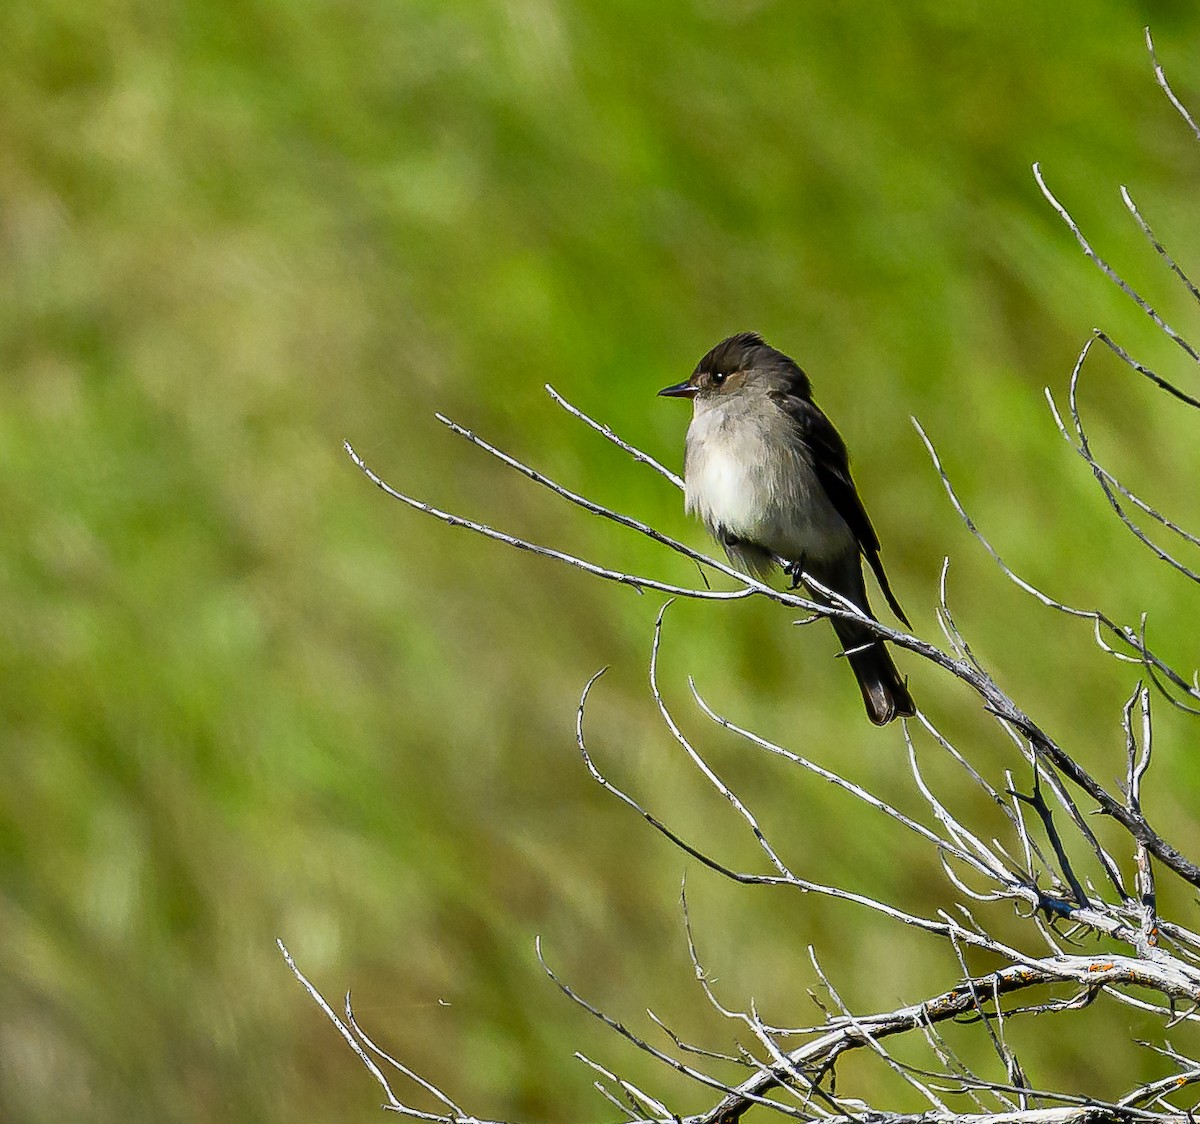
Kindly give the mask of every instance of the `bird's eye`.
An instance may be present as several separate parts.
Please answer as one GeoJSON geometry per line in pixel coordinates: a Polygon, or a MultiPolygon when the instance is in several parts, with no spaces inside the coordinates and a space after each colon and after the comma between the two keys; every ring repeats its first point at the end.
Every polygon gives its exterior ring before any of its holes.
{"type": "Polygon", "coordinates": [[[711,377],[713,385],[718,386],[722,385],[728,376],[724,373],[718,372],[714,372],[711,377]]]}

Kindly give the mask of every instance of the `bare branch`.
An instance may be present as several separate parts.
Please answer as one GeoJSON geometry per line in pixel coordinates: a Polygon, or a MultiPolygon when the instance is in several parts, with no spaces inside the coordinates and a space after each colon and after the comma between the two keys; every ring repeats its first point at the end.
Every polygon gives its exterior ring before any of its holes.
{"type": "MultiPolygon", "coordinates": [[[[1191,545],[1200,547],[1200,536],[1194,535],[1159,511],[1123,484],[1120,480],[1093,457],[1088,446],[1081,440],[1078,444],[1065,425],[1052,392],[1048,388],[1045,393],[1053,417],[1062,436],[1089,466],[1101,485],[1107,485],[1165,528],[1191,545]]],[[[1072,413],[1077,433],[1083,438],[1084,434],[1081,420],[1073,406],[1072,413]]],[[[1109,503],[1120,512],[1119,506],[1109,494],[1109,503]]],[[[1153,544],[1142,538],[1143,542],[1154,550],[1158,550],[1153,544]]],[[[1075,382],[1074,378],[1071,383],[1072,389],[1075,382]]]]}
{"type": "MultiPolygon", "coordinates": [[[[935,661],[945,666],[950,663],[955,674],[976,689],[996,715],[1023,733],[1036,753],[1048,761],[1099,804],[1102,811],[1121,824],[1157,858],[1187,882],[1200,888],[1200,867],[1190,861],[1152,829],[1143,816],[1133,814],[1110,794],[1009,699],[990,678],[944,657],[935,661]]],[[[1075,609],[1049,597],[1022,579],[1008,567],[970,518],[954,490],[932,443],[918,422],[913,418],[913,423],[926,447],[953,505],[970,532],[992,557],[1004,574],[1041,603],[1073,616],[1101,621],[1117,635],[1126,640],[1129,630],[1121,630],[1099,612],[1075,609]]]]}
{"type": "MultiPolygon", "coordinates": [[[[548,964],[543,956],[539,938],[535,945],[538,960],[548,977],[566,997],[641,1051],[669,1068],[699,1084],[731,1095],[735,1092],[734,1088],[693,1067],[688,1066],[653,1046],[635,1034],[618,1021],[584,999],[559,977],[548,964]]],[[[767,1104],[779,1111],[788,1111],[785,1107],[751,1093],[743,1096],[748,1107],[752,1103],[767,1104]]],[[[787,1113],[804,1119],[797,1111],[787,1113]]]]}
{"type": "Polygon", "coordinates": [[[300,971],[282,940],[276,940],[277,944],[290,970],[306,991],[342,1036],[383,1090],[387,1099],[385,1108],[412,1119],[443,1124],[500,1124],[465,1114],[433,1084],[418,1076],[382,1051],[358,1029],[351,1012],[348,994],[346,999],[347,1021],[343,1022],[312,983],[300,971]],[[423,1111],[406,1104],[397,1098],[385,1076],[360,1043],[359,1038],[372,1050],[451,1109],[450,1114],[440,1114],[423,1111]]]}
{"type": "Polygon", "coordinates": [[[1189,342],[1164,321],[1152,307],[1094,250],[1070,214],[1049,189],[1044,180],[1039,164],[1035,162],[1032,166],[1034,177],[1042,193],[1075,237],[1086,256],[1115,284],[1178,346],[1194,361],[1200,362],[1200,355],[1189,342]]]}
{"type": "Polygon", "coordinates": [[[1195,408],[1200,408],[1200,400],[1186,393],[1171,382],[1136,360],[1106,333],[1098,329],[1093,329],[1093,336],[1101,342],[1131,369],[1179,401],[1195,408]]]}
{"type": "MultiPolygon", "coordinates": [[[[1127,742],[1127,791],[1129,807],[1134,814],[1141,815],[1141,782],[1150,764],[1152,745],[1152,729],[1149,693],[1140,682],[1123,710],[1123,721],[1127,742]],[[1135,702],[1140,709],[1142,720],[1141,750],[1139,756],[1137,742],[1133,730],[1132,713],[1135,702]]],[[[1139,842],[1136,847],[1137,881],[1138,903],[1141,916],[1141,943],[1138,951],[1146,957],[1158,946],[1157,904],[1154,875],[1150,856],[1144,845],[1139,842]]]]}
{"type": "Polygon", "coordinates": [[[1122,185],[1120,189],[1122,198],[1126,206],[1155,251],[1164,261],[1173,274],[1180,280],[1193,298],[1200,303],[1200,292],[1161,243],[1134,203],[1126,187],[1122,185]]]}
{"type": "Polygon", "coordinates": [[[755,817],[744,804],[707,764],[678,727],[663,699],[658,684],[658,655],[661,639],[663,618],[671,602],[667,602],[660,611],[656,620],[650,665],[650,687],[662,719],[675,739],[711,786],[725,798],[749,827],[756,841],[773,867],[786,879],[795,878],[767,839],[755,817]]]}
{"type": "Polygon", "coordinates": [[[1200,583],[1200,576],[1157,545],[1132,521],[1117,498],[1118,492],[1162,525],[1196,546],[1200,546],[1200,537],[1191,535],[1131,492],[1112,474],[1098,463],[1092,454],[1089,440],[1078,406],[1078,387],[1082,363],[1076,365],[1069,384],[1068,401],[1077,441],[1072,441],[1059,415],[1051,393],[1046,391],[1058,428],[1091,469],[1108,502],[1122,523],[1139,541],[1156,555],[1192,581],[1200,583]]]}
{"type": "Polygon", "coordinates": [[[595,420],[569,402],[550,385],[546,384],[545,389],[554,401],[570,414],[583,422],[630,455],[640,463],[646,464],[668,480],[680,490],[684,489],[684,480],[668,469],[653,457],[623,440],[608,426],[595,420]]]}
{"type": "Polygon", "coordinates": [[[681,587],[599,566],[579,557],[539,545],[443,510],[402,493],[390,486],[369,468],[349,443],[345,442],[344,447],[348,455],[365,475],[386,494],[414,509],[431,516],[451,526],[464,528],[518,549],[563,562],[594,576],[630,586],[641,592],[652,590],[670,595],[717,601],[739,600],[756,592],[775,593],[753,579],[740,576],[715,560],[681,546],[681,552],[703,564],[739,577],[745,584],[745,588],[731,591],[718,591],[681,587]]]}
{"type": "Polygon", "coordinates": [[[1158,60],[1149,27],[1145,27],[1145,34],[1146,43],[1153,65],[1156,80],[1173,106],[1191,129],[1195,137],[1200,141],[1200,129],[1195,120],[1174,93],[1158,60]]]}

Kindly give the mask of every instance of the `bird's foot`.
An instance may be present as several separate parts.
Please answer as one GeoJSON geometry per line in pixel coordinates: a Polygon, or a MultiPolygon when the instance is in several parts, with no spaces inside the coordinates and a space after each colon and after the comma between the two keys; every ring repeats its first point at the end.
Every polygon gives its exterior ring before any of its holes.
{"type": "Polygon", "coordinates": [[[800,586],[805,568],[805,560],[802,556],[802,558],[788,563],[784,568],[784,572],[790,580],[790,589],[794,590],[800,586]]]}

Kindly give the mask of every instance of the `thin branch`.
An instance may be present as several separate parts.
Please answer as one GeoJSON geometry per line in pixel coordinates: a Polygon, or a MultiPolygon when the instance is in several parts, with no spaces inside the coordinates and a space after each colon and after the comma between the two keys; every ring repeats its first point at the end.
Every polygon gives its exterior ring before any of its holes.
{"type": "Polygon", "coordinates": [[[1170,270],[1181,282],[1193,298],[1200,303],[1200,290],[1195,286],[1158,239],[1132,199],[1127,188],[1123,184],[1120,189],[1123,201],[1156,253],[1164,260],[1170,270]]]}
{"type": "MultiPolygon", "coordinates": [[[[591,514],[596,515],[638,532],[645,537],[693,560],[707,565],[716,561],[694,551],[682,543],[660,532],[650,525],[596,503],[550,478],[506,453],[440,412],[435,414],[436,419],[453,432],[517,472],[591,514]]],[[[732,568],[718,563],[727,575],[740,581],[746,576],[732,568]]]]}
{"type": "Polygon", "coordinates": [[[1093,329],[1093,337],[1101,342],[1131,369],[1179,401],[1194,408],[1200,408],[1200,400],[1188,394],[1172,383],[1132,357],[1106,333],[1099,329],[1093,329]]]}
{"type": "Polygon", "coordinates": [[[570,403],[549,384],[545,384],[544,388],[554,401],[570,414],[580,420],[638,461],[649,466],[681,490],[685,487],[683,479],[660,463],[655,458],[620,438],[610,427],[594,419],[570,403]]]}
{"type": "Polygon", "coordinates": [[[1052,395],[1048,394],[1054,416],[1060,430],[1091,469],[1110,506],[1124,526],[1145,546],[1160,559],[1194,582],[1200,583],[1200,575],[1176,559],[1152,541],[1128,515],[1117,497],[1118,492],[1162,525],[1183,537],[1194,545],[1200,546],[1200,538],[1191,535],[1136,496],[1111,473],[1100,465],[1092,454],[1088,435],[1078,406],[1078,390],[1082,364],[1077,364],[1069,383],[1068,400],[1070,413],[1075,430],[1076,440],[1072,442],[1059,416],[1052,395]]]}
{"type": "MultiPolygon", "coordinates": [[[[1171,532],[1191,545],[1200,547],[1200,536],[1195,535],[1156,509],[1130,489],[1118,478],[1095,459],[1087,446],[1075,439],[1069,431],[1060,413],[1052,392],[1047,387],[1045,394],[1052,416],[1061,435],[1088,465],[1101,484],[1106,483],[1136,507],[1171,532]]],[[[1082,434],[1082,423],[1076,411],[1072,410],[1076,432],[1082,434]]],[[[1076,382],[1072,379],[1071,386],[1076,382]]]]}
{"type": "MultiPolygon", "coordinates": [[[[975,688],[997,716],[1010,723],[1026,736],[1034,750],[1097,802],[1103,812],[1118,822],[1168,868],[1194,886],[1200,887],[1200,867],[1189,860],[1153,830],[1143,816],[1133,814],[1109,793],[1009,699],[991,680],[960,664],[955,664],[955,674],[975,688]]],[[[913,423],[926,447],[953,505],[970,532],[991,556],[1004,574],[1041,603],[1077,617],[1103,621],[1118,635],[1125,636],[1099,612],[1074,609],[1049,597],[1022,579],[1008,567],[968,515],[952,486],[932,443],[919,423],[913,418],[913,423]]]]}
{"type": "Polygon", "coordinates": [[[761,875],[732,869],[688,842],[601,773],[587,748],[583,732],[583,722],[588,695],[603,671],[596,673],[585,686],[577,711],[576,742],[586,767],[593,778],[612,795],[632,809],[656,830],[676,846],[711,870],[730,880],[744,885],[789,886],[802,892],[809,892],[863,906],[903,924],[942,937],[954,933],[965,943],[989,949],[1021,964],[1027,959],[1019,951],[993,939],[984,938],[954,922],[936,920],[908,912],[866,895],[793,875],[761,875]]]}
{"type": "Polygon", "coordinates": [[[1194,361],[1200,362],[1200,355],[1189,342],[1164,321],[1154,309],[1102,258],[1098,255],[1062,203],[1055,197],[1046,184],[1042,175],[1039,163],[1035,162],[1032,167],[1035,180],[1044,196],[1073,234],[1086,256],[1123,292],[1178,346],[1194,361]]]}
{"type": "Polygon", "coordinates": [[[421,1076],[379,1047],[362,1029],[354,1016],[349,992],[347,992],[345,1003],[346,1021],[362,1043],[376,1055],[414,1083],[418,1085],[450,1110],[449,1114],[451,1118],[459,1120],[470,1119],[469,1115],[439,1087],[421,1076]]]}
{"type": "MultiPolygon", "coordinates": [[[[581,1052],[576,1051],[573,1056],[620,1087],[629,1099],[631,1117],[638,1118],[634,1109],[639,1104],[656,1114],[652,1119],[669,1124],[676,1120],[676,1116],[660,1102],[630,1082],[618,1076],[607,1068],[591,1059],[581,1052]]],[[[620,1104],[615,1098],[610,1097],[610,1102],[620,1104]]]]}
{"type": "Polygon", "coordinates": [[[927,1100],[935,1111],[949,1112],[947,1106],[925,1083],[920,1081],[907,1067],[900,1065],[880,1043],[867,1026],[852,1013],[821,967],[813,947],[809,945],[807,951],[815,972],[832,1000],[842,1012],[844,1018],[867,1047],[889,1067],[927,1100]]]}
{"type": "Polygon", "coordinates": [[[1012,794],[1014,798],[1032,808],[1042,821],[1043,829],[1054,851],[1059,869],[1071,889],[1077,905],[1086,909],[1089,904],[1089,899],[1073,870],[1058,832],[1054,824],[1051,810],[1044,800],[1041,791],[1041,771],[1035,765],[1032,794],[1026,795],[1014,790],[1012,794]]]}
{"type": "Polygon", "coordinates": [[[1196,139],[1200,141],[1200,127],[1186,108],[1174,93],[1158,60],[1149,27],[1145,27],[1145,33],[1146,45],[1152,61],[1156,80],[1173,106],[1191,129],[1196,139]]]}
{"type": "MultiPolygon", "coordinates": [[[[352,1031],[332,1009],[318,990],[302,973],[282,940],[277,938],[276,942],[290,970],[309,995],[339,1032],[379,1084],[384,1092],[390,1107],[401,1109],[405,1108],[392,1091],[386,1078],[376,1065],[359,1044],[352,1031]]],[[[429,1115],[428,1119],[441,1120],[447,1118],[429,1115]]]]}
{"type": "MultiPolygon", "coordinates": [[[[1124,708],[1122,725],[1126,733],[1127,745],[1127,792],[1129,808],[1136,814],[1141,814],[1141,782],[1150,764],[1152,749],[1152,729],[1149,692],[1140,682],[1124,708]],[[1140,755],[1133,727],[1132,714],[1135,703],[1139,707],[1142,719],[1140,755]]],[[[1137,872],[1136,880],[1141,927],[1142,943],[1138,951],[1148,957],[1158,945],[1157,903],[1154,874],[1151,858],[1144,845],[1138,842],[1135,853],[1137,872]]]]}
{"type": "Polygon", "coordinates": [[[795,877],[767,839],[754,815],[743,802],[717,775],[695,749],[677,725],[661,694],[658,683],[658,659],[664,615],[672,602],[667,602],[662,607],[655,622],[654,637],[649,667],[650,687],[661,716],[669,731],[710,785],[729,803],[748,826],[763,853],[780,875],[790,879],[795,877]]]}
{"type": "Polygon", "coordinates": [[[667,594],[704,600],[727,601],[742,599],[757,592],[773,594],[771,589],[752,579],[738,575],[717,561],[680,545],[681,552],[703,564],[739,577],[745,584],[744,588],[731,591],[718,591],[682,587],[602,567],[581,558],[543,546],[440,509],[402,493],[392,487],[370,469],[349,443],[345,441],[344,448],[357,467],[378,487],[388,495],[412,508],[452,526],[466,529],[521,550],[568,564],[594,576],[633,587],[640,592],[651,590],[667,594]]]}
{"type": "Polygon", "coordinates": [[[953,855],[988,877],[995,877],[995,872],[967,851],[945,839],[861,786],[793,751],[787,749],[736,723],[714,710],[700,693],[693,678],[689,677],[689,684],[695,701],[703,713],[718,726],[734,734],[754,746],[808,771],[892,819],[934,846],[953,855]]]}
{"type": "MultiPolygon", "coordinates": [[[[586,1000],[556,974],[544,958],[539,937],[535,944],[537,958],[547,976],[566,997],[641,1051],[667,1067],[701,1085],[731,1095],[742,1086],[733,1087],[721,1082],[704,1072],[677,1060],[639,1037],[622,1024],[586,1000]]],[[[765,1104],[803,1120],[805,1118],[798,1112],[790,1112],[786,1107],[753,1093],[743,1094],[744,1103],[748,1106],[754,1103],[765,1104]]]]}
{"type": "Polygon", "coordinates": [[[463,1113],[444,1093],[431,1083],[420,1077],[381,1050],[360,1031],[353,1019],[348,996],[346,1001],[348,1018],[345,1022],[336,1014],[313,984],[302,974],[282,940],[276,940],[277,944],[290,970],[382,1088],[387,1099],[385,1108],[412,1119],[440,1124],[500,1124],[463,1113]],[[395,1095],[382,1071],[360,1043],[357,1034],[368,1047],[450,1108],[451,1112],[447,1114],[430,1113],[405,1104],[395,1095]]]}

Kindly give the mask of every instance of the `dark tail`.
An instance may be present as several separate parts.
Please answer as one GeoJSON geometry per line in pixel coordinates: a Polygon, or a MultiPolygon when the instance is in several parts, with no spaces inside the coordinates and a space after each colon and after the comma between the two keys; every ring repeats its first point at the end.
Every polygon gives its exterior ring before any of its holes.
{"type": "Polygon", "coordinates": [[[857,680],[869,718],[876,726],[882,726],[901,716],[915,715],[915,707],[911,696],[883,642],[864,626],[853,621],[833,618],[832,623],[846,653],[845,657],[857,680]]]}
{"type": "MultiPolygon", "coordinates": [[[[832,617],[831,621],[845,652],[845,657],[856,677],[870,720],[879,727],[901,716],[913,716],[916,712],[914,702],[885,645],[868,627],[854,620],[832,617]]],[[[814,578],[828,588],[838,593],[871,614],[859,557],[857,551],[834,561],[807,567],[814,578]]]]}

